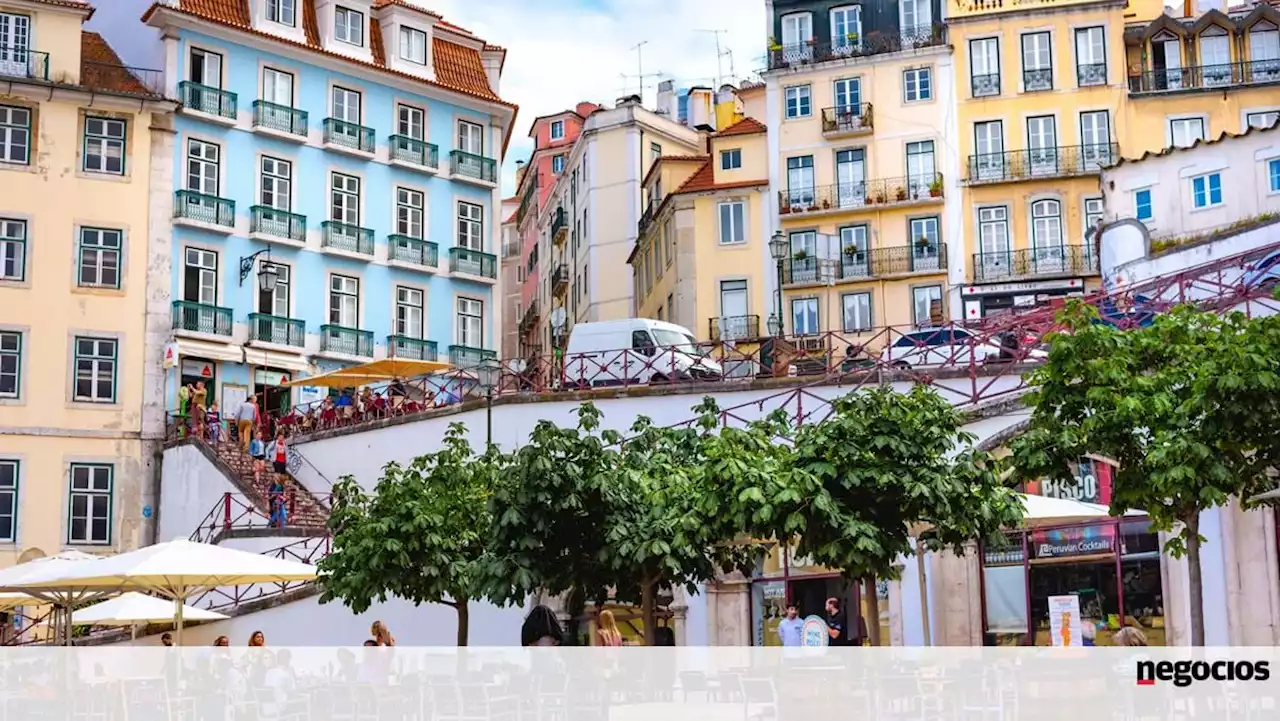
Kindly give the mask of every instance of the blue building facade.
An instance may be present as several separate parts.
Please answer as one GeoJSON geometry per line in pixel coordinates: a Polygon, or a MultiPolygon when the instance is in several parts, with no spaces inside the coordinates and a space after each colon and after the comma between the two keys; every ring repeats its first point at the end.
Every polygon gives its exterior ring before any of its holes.
{"type": "Polygon", "coordinates": [[[203,380],[213,399],[231,411],[247,393],[257,393],[273,409],[316,400],[305,392],[281,387],[291,379],[386,357],[438,360],[466,368],[493,354],[500,332],[496,247],[500,222],[499,168],[516,110],[497,95],[505,51],[400,0],[245,0],[215,3],[175,0],[151,10],[144,20],[163,31],[168,85],[183,105],[174,125],[170,280],[173,333],[166,351],[170,408],[178,386],[203,380]]]}

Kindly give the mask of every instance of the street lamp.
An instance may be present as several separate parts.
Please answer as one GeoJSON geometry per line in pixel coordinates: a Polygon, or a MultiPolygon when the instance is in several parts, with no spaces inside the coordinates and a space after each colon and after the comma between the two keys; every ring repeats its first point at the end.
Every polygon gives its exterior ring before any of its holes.
{"type": "Polygon", "coordinates": [[[776,296],[776,324],[771,318],[770,323],[770,331],[773,336],[781,336],[784,327],[783,322],[783,261],[788,251],[788,243],[783,233],[779,229],[772,237],[769,243],[770,253],[776,264],[777,275],[776,296]]]}
{"type": "Polygon", "coordinates": [[[777,337],[781,335],[782,329],[782,324],[781,320],[775,312],[767,318],[767,328],[768,332],[771,337],[777,337]]]}
{"type": "Polygon", "coordinates": [[[259,288],[266,293],[271,293],[275,290],[279,277],[279,271],[274,263],[270,263],[270,249],[265,249],[256,252],[247,257],[240,258],[240,267],[239,284],[243,287],[244,279],[252,272],[254,260],[265,252],[268,256],[258,272],[259,288]]]}
{"type": "Polygon", "coordinates": [[[488,357],[483,359],[477,367],[477,385],[484,392],[486,399],[486,412],[487,424],[486,447],[492,448],[492,398],[500,380],[501,366],[498,360],[492,357],[488,357]]]}

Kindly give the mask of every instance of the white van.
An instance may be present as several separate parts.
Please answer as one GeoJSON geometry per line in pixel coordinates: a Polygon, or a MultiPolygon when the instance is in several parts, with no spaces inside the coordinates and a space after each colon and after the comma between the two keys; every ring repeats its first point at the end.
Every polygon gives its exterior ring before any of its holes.
{"type": "Polygon", "coordinates": [[[687,329],[674,324],[648,319],[627,319],[614,321],[582,323],[573,327],[564,356],[564,379],[569,386],[592,387],[644,384],[655,382],[720,379],[724,373],[720,363],[699,353],[694,335],[687,329]]]}

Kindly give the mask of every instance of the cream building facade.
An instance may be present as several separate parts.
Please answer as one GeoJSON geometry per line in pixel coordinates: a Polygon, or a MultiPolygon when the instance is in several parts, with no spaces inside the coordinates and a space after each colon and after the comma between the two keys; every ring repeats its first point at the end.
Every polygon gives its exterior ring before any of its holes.
{"type": "Polygon", "coordinates": [[[160,98],[160,73],[126,69],[102,37],[81,28],[94,11],[90,5],[62,0],[0,0],[0,26],[8,44],[0,62],[0,309],[0,489],[0,566],[76,547],[91,551],[120,551],[152,543],[158,479],[157,457],[163,431],[161,339],[149,338],[152,322],[148,283],[152,247],[167,248],[167,216],[171,207],[171,103],[160,98]]]}

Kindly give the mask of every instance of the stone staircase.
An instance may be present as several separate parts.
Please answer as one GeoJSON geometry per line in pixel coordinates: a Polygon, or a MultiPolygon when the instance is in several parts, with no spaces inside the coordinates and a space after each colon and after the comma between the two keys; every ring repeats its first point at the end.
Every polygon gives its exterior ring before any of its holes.
{"type": "MultiPolygon", "coordinates": [[[[260,480],[255,481],[252,458],[238,444],[225,438],[216,444],[203,439],[189,438],[183,442],[192,443],[209,457],[228,477],[238,490],[266,516],[270,513],[269,496],[270,488],[277,475],[268,463],[261,474],[260,480]]],[[[289,510],[286,525],[291,529],[303,529],[317,533],[325,533],[329,513],[328,506],[290,474],[280,474],[289,510]]]]}

